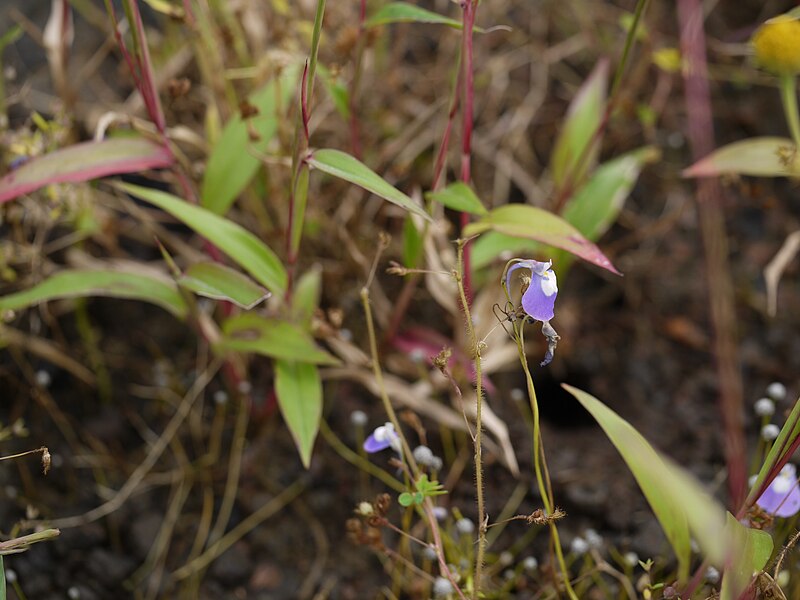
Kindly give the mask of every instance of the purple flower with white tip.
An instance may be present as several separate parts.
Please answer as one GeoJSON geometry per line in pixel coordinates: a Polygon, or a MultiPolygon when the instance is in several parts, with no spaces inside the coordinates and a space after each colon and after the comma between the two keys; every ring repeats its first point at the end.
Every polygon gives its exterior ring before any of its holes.
{"type": "Polygon", "coordinates": [[[556,276],[552,268],[552,261],[542,262],[530,259],[513,259],[508,263],[504,276],[503,285],[510,302],[508,294],[512,273],[518,269],[527,269],[530,273],[523,280],[521,307],[528,318],[542,323],[542,332],[548,341],[548,346],[544,359],[539,365],[544,366],[552,361],[559,337],[556,331],[550,324],[550,320],[554,318],[554,306],[558,291],[556,276]]]}
{"type": "Polygon", "coordinates": [[[554,305],[558,290],[555,274],[552,269],[552,261],[544,262],[533,260],[521,260],[509,267],[506,276],[506,287],[510,285],[511,276],[514,271],[523,267],[530,271],[530,283],[524,291],[521,302],[525,312],[535,320],[548,323],[554,316],[554,305]]]}
{"type": "Polygon", "coordinates": [[[800,509],[800,488],[798,484],[795,465],[786,464],[756,502],[759,507],[775,516],[784,518],[794,516],[800,509]]]}
{"type": "Polygon", "coordinates": [[[365,441],[363,445],[364,450],[369,453],[375,453],[390,447],[399,454],[401,453],[401,443],[399,435],[395,430],[394,426],[390,421],[376,428],[365,441]]]}

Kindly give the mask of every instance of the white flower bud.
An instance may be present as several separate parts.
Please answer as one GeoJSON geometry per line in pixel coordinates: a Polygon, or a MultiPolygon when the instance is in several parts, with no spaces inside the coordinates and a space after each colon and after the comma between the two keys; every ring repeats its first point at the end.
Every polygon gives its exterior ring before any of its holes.
{"type": "Polygon", "coordinates": [[[535,571],[538,567],[538,561],[535,557],[529,556],[524,559],[523,563],[523,567],[526,571],[531,572],[535,571]]]}
{"type": "Polygon", "coordinates": [[[45,388],[49,388],[52,381],[50,373],[45,370],[38,370],[35,374],[35,379],[37,387],[45,388]]]}
{"type": "Polygon", "coordinates": [[[8,583],[12,583],[12,584],[16,582],[18,578],[15,570],[9,568],[5,570],[5,578],[8,583]]]}
{"type": "Polygon", "coordinates": [[[227,403],[229,398],[227,392],[224,390],[217,390],[213,395],[214,402],[218,405],[223,405],[227,403]]]}
{"type": "Polygon", "coordinates": [[[715,584],[719,582],[720,578],[720,572],[716,568],[712,567],[708,567],[705,573],[705,579],[710,583],[715,584]]]}
{"type": "Polygon", "coordinates": [[[351,424],[356,427],[362,427],[366,425],[368,420],[366,413],[360,410],[355,410],[351,412],[350,417],[351,424]]]}
{"type": "Polygon", "coordinates": [[[458,532],[463,535],[469,535],[473,533],[475,529],[475,525],[470,519],[466,518],[462,518],[457,521],[455,525],[458,532]]]}
{"type": "Polygon", "coordinates": [[[764,397],[756,401],[754,405],[754,411],[757,416],[766,417],[772,416],[775,412],[775,404],[773,400],[769,398],[764,397]]]}
{"type": "Polygon", "coordinates": [[[518,388],[513,388],[510,392],[510,396],[512,400],[516,402],[522,402],[525,398],[525,393],[522,389],[518,388]]]}
{"type": "Polygon", "coordinates": [[[443,577],[438,577],[434,580],[433,587],[433,596],[437,598],[446,597],[454,592],[453,586],[447,578],[443,577]]]}
{"type": "Polygon", "coordinates": [[[772,382],[767,388],[766,392],[768,396],[772,399],[776,401],[781,401],[785,399],[787,394],[787,389],[782,383],[778,382],[772,382]]]}
{"type": "Polygon", "coordinates": [[[777,425],[770,423],[761,428],[761,437],[766,441],[774,441],[778,437],[780,433],[780,429],[777,425]]]}
{"type": "Polygon", "coordinates": [[[441,506],[437,506],[433,508],[433,513],[437,521],[443,521],[448,517],[448,512],[446,508],[441,506]]]}
{"type": "Polygon", "coordinates": [[[639,558],[638,554],[632,551],[624,553],[623,558],[625,563],[632,567],[636,567],[639,563],[639,558]]]}
{"type": "Polygon", "coordinates": [[[587,541],[582,537],[578,536],[573,538],[570,545],[570,551],[577,555],[582,555],[589,551],[590,546],[587,541]]]}
{"type": "Polygon", "coordinates": [[[584,532],[584,538],[590,548],[596,549],[600,549],[603,545],[603,539],[601,535],[595,530],[590,528],[584,532]]]}
{"type": "Polygon", "coordinates": [[[412,453],[416,461],[421,464],[425,466],[430,466],[431,461],[434,457],[433,453],[429,447],[423,445],[415,447],[412,453]]]}

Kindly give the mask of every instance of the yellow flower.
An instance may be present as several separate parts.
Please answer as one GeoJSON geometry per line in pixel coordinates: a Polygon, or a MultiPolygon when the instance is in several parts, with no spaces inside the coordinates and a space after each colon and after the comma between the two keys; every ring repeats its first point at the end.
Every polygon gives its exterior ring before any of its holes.
{"type": "Polygon", "coordinates": [[[785,13],[767,21],[755,32],[752,38],[752,42],[757,60],[765,69],[778,75],[792,75],[800,72],[800,19],[785,13]]]}

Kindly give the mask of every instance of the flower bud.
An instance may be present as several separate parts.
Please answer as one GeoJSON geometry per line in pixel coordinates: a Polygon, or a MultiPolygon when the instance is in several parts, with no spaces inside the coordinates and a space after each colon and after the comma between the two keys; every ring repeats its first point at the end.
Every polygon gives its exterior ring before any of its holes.
{"type": "Polygon", "coordinates": [[[793,75],[800,72],[800,27],[800,19],[784,14],[775,17],[767,21],[756,31],[751,40],[758,63],[767,70],[777,75],[793,75]]]}
{"type": "Polygon", "coordinates": [[[759,399],[754,406],[754,411],[757,416],[766,417],[772,416],[775,411],[775,405],[774,401],[767,397],[759,399]]]}

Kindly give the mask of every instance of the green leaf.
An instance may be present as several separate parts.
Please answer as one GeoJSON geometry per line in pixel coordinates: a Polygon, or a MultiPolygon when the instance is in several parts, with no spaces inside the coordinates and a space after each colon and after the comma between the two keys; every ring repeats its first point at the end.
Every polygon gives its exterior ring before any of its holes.
{"type": "MultiPolygon", "coordinates": [[[[679,467],[661,455],[628,423],[591,395],[563,383],[564,388],[571,393],[598,422],[622,456],[637,481],[674,549],[679,563],[679,579],[686,582],[690,560],[690,531],[706,558],[717,567],[734,565],[739,574],[747,573],[748,581],[754,570],[760,570],[769,558],[771,541],[757,533],[747,531],[692,477],[679,467]]],[[[735,599],[743,589],[741,577],[737,575],[730,582],[735,599]]]]}
{"type": "Polygon", "coordinates": [[[139,137],[124,137],[76,144],[32,159],[0,179],[0,203],[10,200],[50,184],[82,182],[114,174],[140,172],[147,169],[169,167],[175,160],[164,146],[139,137]]]}
{"type": "Polygon", "coordinates": [[[251,352],[279,359],[317,364],[332,365],[340,363],[337,359],[317,346],[313,339],[306,331],[295,325],[281,320],[266,318],[253,313],[245,313],[228,319],[223,325],[223,338],[218,344],[220,348],[242,352],[251,352]]]}
{"type": "Polygon", "coordinates": [[[459,20],[448,18],[438,14],[405,2],[394,2],[383,5],[366,23],[367,28],[385,24],[411,22],[441,24],[460,29],[463,25],[459,20]]]}
{"type": "Polygon", "coordinates": [[[298,280],[292,295],[292,317],[295,322],[310,329],[312,318],[320,302],[322,284],[321,269],[316,267],[306,272],[298,280]]]}
{"type": "Polygon", "coordinates": [[[121,183],[119,188],[156,206],[169,213],[219,248],[269,290],[277,294],[284,294],[287,284],[287,274],[280,261],[270,248],[250,232],[239,225],[208,210],[188,203],[171,194],[154,189],[121,183]]]}
{"type": "Polygon", "coordinates": [[[293,437],[304,466],[309,469],[312,450],[317,435],[322,414],[322,382],[316,365],[294,361],[278,360],[275,363],[275,389],[282,415],[293,437]]]}
{"type": "Polygon", "coordinates": [[[488,231],[476,239],[472,244],[472,253],[471,257],[473,268],[477,270],[487,266],[500,257],[505,256],[511,257],[526,254],[533,254],[539,251],[542,245],[538,242],[532,240],[506,235],[492,231],[488,231]]]}
{"type": "Polygon", "coordinates": [[[648,163],[653,162],[661,156],[655,147],[646,147],[625,154],[598,167],[587,182],[570,200],[565,207],[562,216],[588,239],[595,242],[615,221],[622,207],[637,180],[642,169],[648,163]]]}
{"type": "Polygon", "coordinates": [[[583,237],[578,230],[561,218],[547,211],[531,206],[519,204],[512,204],[495,208],[479,221],[469,224],[464,230],[464,236],[468,237],[488,231],[492,231],[506,235],[533,240],[559,248],[616,274],[620,274],[609,260],[596,245],[583,237]]]}
{"type": "Polygon", "coordinates": [[[481,216],[487,214],[488,212],[472,189],[466,184],[462,182],[455,182],[440,190],[426,193],[425,198],[436,201],[451,209],[481,216]]]}
{"type": "Polygon", "coordinates": [[[712,177],[724,174],[735,174],[764,177],[795,176],[800,175],[800,153],[796,152],[794,143],[791,139],[776,137],[758,137],[728,144],[718,149],[683,171],[683,177],[712,177]]]}
{"type": "Polygon", "coordinates": [[[423,502],[425,497],[424,493],[420,492],[415,492],[413,496],[413,500],[415,505],[421,505],[423,502]]]}
{"type": "Polygon", "coordinates": [[[410,214],[407,214],[404,221],[403,232],[403,264],[408,268],[417,268],[423,252],[423,240],[410,214]]]}
{"type": "Polygon", "coordinates": [[[748,528],[741,524],[732,514],[727,512],[726,535],[740,551],[731,565],[727,567],[724,573],[721,586],[720,600],[737,600],[742,592],[749,585],[754,573],[761,571],[768,562],[773,550],[773,539],[767,532],[748,528]]]}
{"type": "Polygon", "coordinates": [[[40,283],[20,292],[0,297],[0,311],[17,310],[46,301],[57,299],[99,296],[141,300],[158,305],[180,318],[186,317],[188,307],[173,281],[153,275],[106,269],[77,269],[58,272],[40,283]]]}
{"type": "Polygon", "coordinates": [[[200,296],[220,300],[229,301],[242,308],[249,310],[270,296],[269,292],[241,273],[219,263],[206,262],[192,265],[178,280],[178,284],[200,296]]]}
{"type": "Polygon", "coordinates": [[[409,197],[398,190],[353,156],[335,149],[324,149],[315,151],[307,160],[309,165],[324,172],[359,186],[431,222],[431,217],[409,197]]]}
{"type": "Polygon", "coordinates": [[[398,502],[401,506],[408,507],[414,502],[414,497],[411,493],[407,492],[402,492],[398,497],[398,502]]]}
{"type": "Polygon", "coordinates": [[[250,104],[258,109],[258,114],[244,121],[238,113],[227,123],[212,150],[207,163],[201,187],[201,205],[217,214],[225,214],[255,175],[262,163],[258,156],[265,153],[276,132],[291,97],[295,90],[299,71],[295,66],[285,70],[280,77],[272,80],[247,100],[250,104]]]}
{"type": "Polygon", "coordinates": [[[550,164],[552,176],[556,189],[562,189],[566,186],[578,186],[596,162],[600,144],[600,138],[597,134],[605,111],[609,62],[604,59],[598,63],[571,103],[554,146],[550,164]]]}

